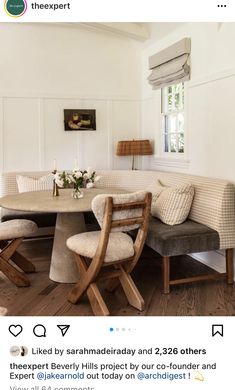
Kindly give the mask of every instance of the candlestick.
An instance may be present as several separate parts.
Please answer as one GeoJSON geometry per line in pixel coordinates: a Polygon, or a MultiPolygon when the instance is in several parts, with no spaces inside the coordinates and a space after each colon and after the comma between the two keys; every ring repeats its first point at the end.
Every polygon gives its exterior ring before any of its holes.
{"type": "Polygon", "coordinates": [[[53,171],[57,171],[57,163],[56,159],[54,159],[53,164],[53,171]]]}
{"type": "Polygon", "coordinates": [[[59,189],[57,184],[54,178],[53,183],[53,197],[55,197],[59,196],[59,189]]]}
{"type": "MultiPolygon", "coordinates": [[[[53,190],[52,194],[54,198],[55,197],[59,196],[59,188],[56,182],[55,176],[54,176],[53,183],[53,190]]],[[[56,164],[56,160],[54,160],[54,168],[52,174],[53,172],[53,176],[54,175],[57,173],[56,164]]]]}

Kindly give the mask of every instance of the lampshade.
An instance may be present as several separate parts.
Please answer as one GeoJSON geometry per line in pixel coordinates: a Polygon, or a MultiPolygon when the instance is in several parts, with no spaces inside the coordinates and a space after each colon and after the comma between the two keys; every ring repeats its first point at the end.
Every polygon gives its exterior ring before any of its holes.
{"type": "Polygon", "coordinates": [[[117,145],[117,149],[116,154],[119,156],[126,156],[133,155],[131,156],[138,155],[149,155],[153,154],[152,148],[149,140],[133,140],[129,141],[119,141],[117,145]]]}

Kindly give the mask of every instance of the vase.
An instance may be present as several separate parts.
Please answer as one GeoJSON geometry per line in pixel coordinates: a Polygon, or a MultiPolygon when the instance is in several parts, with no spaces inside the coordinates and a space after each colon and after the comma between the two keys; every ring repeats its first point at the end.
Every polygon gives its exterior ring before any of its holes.
{"type": "Polygon", "coordinates": [[[83,198],[84,195],[81,189],[79,188],[75,188],[77,189],[74,189],[71,195],[71,196],[75,199],[83,198]]]}

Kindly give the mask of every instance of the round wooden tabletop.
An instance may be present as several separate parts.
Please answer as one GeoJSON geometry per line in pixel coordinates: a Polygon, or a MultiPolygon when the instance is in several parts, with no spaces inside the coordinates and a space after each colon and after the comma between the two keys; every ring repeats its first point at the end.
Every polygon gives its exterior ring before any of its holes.
{"type": "Polygon", "coordinates": [[[55,197],[53,196],[52,191],[47,190],[41,191],[26,192],[12,195],[8,195],[4,197],[0,198],[0,206],[9,209],[20,211],[45,212],[62,212],[83,212],[91,210],[91,204],[92,200],[96,195],[101,194],[105,194],[109,195],[121,193],[127,193],[128,191],[116,188],[108,188],[100,188],[82,189],[84,194],[83,198],[77,199],[72,198],[72,189],[59,189],[59,196],[55,197]]]}

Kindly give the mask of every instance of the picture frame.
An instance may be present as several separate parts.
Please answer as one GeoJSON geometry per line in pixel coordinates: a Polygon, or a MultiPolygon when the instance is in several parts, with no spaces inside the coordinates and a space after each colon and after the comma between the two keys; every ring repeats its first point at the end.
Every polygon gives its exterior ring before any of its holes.
{"type": "Polygon", "coordinates": [[[96,129],[96,110],[94,109],[64,109],[64,130],[67,131],[95,131],[96,129]]]}

